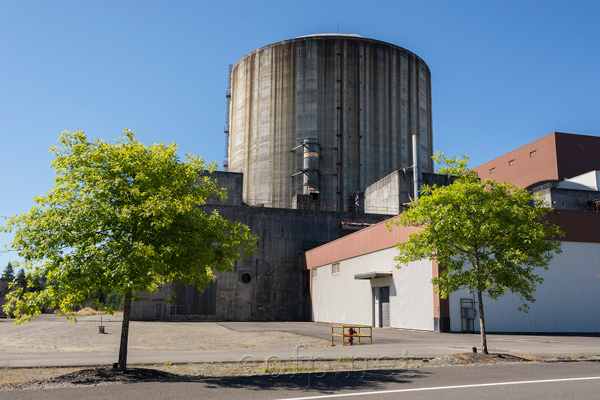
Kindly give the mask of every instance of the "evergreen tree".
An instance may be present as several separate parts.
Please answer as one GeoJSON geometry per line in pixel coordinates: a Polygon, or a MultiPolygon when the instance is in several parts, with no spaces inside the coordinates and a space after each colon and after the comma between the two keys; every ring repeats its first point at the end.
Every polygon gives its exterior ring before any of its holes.
{"type": "Polygon", "coordinates": [[[14,269],[11,263],[9,261],[7,265],[5,268],[1,277],[3,279],[14,280],[15,278],[14,269]]]}
{"type": "Polygon", "coordinates": [[[17,274],[16,278],[19,283],[19,287],[26,288],[27,286],[27,277],[24,269],[20,269],[18,274],[17,274]]]}

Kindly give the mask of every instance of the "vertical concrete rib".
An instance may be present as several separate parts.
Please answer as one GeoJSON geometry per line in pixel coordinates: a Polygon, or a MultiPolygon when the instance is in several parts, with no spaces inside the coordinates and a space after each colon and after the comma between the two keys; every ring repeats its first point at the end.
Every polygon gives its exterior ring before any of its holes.
{"type": "MultiPolygon", "coordinates": [[[[305,138],[316,137],[323,145],[320,202],[344,208],[354,204],[353,195],[398,168],[409,165],[412,159],[411,134],[418,131],[422,140],[422,156],[428,160],[432,154],[431,97],[430,73],[425,63],[411,52],[390,44],[353,35],[317,35],[288,40],[263,47],[241,59],[232,70],[232,94],[229,171],[244,173],[244,201],[252,205],[287,208],[291,206],[290,196],[301,193],[301,179],[291,180],[290,176],[302,169],[302,157],[289,151],[305,138]]],[[[423,162],[424,172],[433,172],[432,162],[423,162]]]]}

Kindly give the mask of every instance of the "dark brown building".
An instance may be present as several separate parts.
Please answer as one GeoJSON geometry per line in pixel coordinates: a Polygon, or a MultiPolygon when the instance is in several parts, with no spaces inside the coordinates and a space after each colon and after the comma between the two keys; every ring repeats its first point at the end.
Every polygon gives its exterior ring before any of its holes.
{"type": "Polygon", "coordinates": [[[550,182],[554,183],[595,170],[600,170],[600,137],[556,132],[550,134],[475,168],[480,178],[501,181],[510,181],[521,187],[529,189],[550,182]]]}

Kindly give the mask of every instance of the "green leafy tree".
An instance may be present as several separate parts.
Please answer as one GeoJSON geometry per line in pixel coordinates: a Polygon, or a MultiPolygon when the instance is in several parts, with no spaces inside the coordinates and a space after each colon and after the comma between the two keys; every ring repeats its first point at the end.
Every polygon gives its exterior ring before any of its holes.
{"type": "Polygon", "coordinates": [[[59,138],[59,145],[51,149],[55,156],[51,164],[56,173],[55,186],[44,195],[35,199],[36,205],[26,214],[11,217],[2,230],[15,233],[12,246],[25,261],[24,265],[30,276],[46,278],[45,289],[31,292],[18,288],[11,292],[4,309],[17,318],[17,325],[36,316],[42,308],[56,308],[68,314],[75,305],[83,306],[88,299],[97,299],[100,293],[122,294],[125,298],[118,367],[123,372],[126,368],[130,310],[132,297],[136,291],[154,291],[158,285],[168,281],[196,286],[200,291],[214,280],[215,272],[230,271],[236,261],[256,251],[256,237],[251,234],[247,226],[223,219],[216,211],[209,213],[199,209],[212,194],[224,199],[227,193],[202,172],[215,170],[216,165],[207,166],[200,158],[189,154],[184,162],[176,154],[176,144],[143,146],[130,130],[126,131],[114,144],[99,140],[89,141],[83,132],[64,132],[59,138]]]}
{"type": "Polygon", "coordinates": [[[507,291],[517,294],[523,299],[519,310],[527,312],[528,308],[527,302],[534,302],[534,292],[537,284],[541,284],[544,280],[535,273],[536,268],[546,268],[553,255],[560,252],[560,243],[557,238],[563,233],[556,227],[544,221],[545,215],[551,210],[540,197],[534,197],[531,193],[508,182],[480,181],[474,170],[468,170],[468,157],[447,159],[441,154],[435,154],[434,161],[446,164],[438,173],[456,176],[453,184],[446,186],[424,186],[418,199],[388,227],[392,229],[393,225],[423,227],[421,231],[411,234],[407,242],[397,244],[399,267],[409,262],[427,258],[434,260],[443,267],[440,276],[431,280],[443,298],[463,287],[477,294],[480,325],[482,352],[488,354],[485,326],[485,318],[482,299],[485,292],[491,299],[497,299],[507,291]]]}
{"type": "Polygon", "coordinates": [[[101,293],[98,298],[98,303],[106,309],[117,310],[123,310],[124,302],[124,295],[117,293],[101,293]]]}
{"type": "Polygon", "coordinates": [[[1,277],[2,279],[13,280],[15,279],[14,269],[10,261],[7,265],[5,268],[1,277]]]}

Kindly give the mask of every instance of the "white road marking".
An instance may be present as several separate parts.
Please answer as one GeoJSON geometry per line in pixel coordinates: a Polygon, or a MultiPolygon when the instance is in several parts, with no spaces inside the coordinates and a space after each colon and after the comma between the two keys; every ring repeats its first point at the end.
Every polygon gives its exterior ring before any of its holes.
{"type": "Polygon", "coordinates": [[[344,397],[375,395],[396,393],[411,392],[454,389],[497,386],[510,385],[530,384],[574,381],[595,380],[599,380],[600,376],[589,377],[569,378],[541,380],[523,381],[503,382],[478,384],[462,385],[450,386],[430,387],[406,389],[389,390],[383,391],[362,392],[328,395],[324,395],[292,398],[280,399],[283,400],[302,400],[325,399],[344,397]]]}

